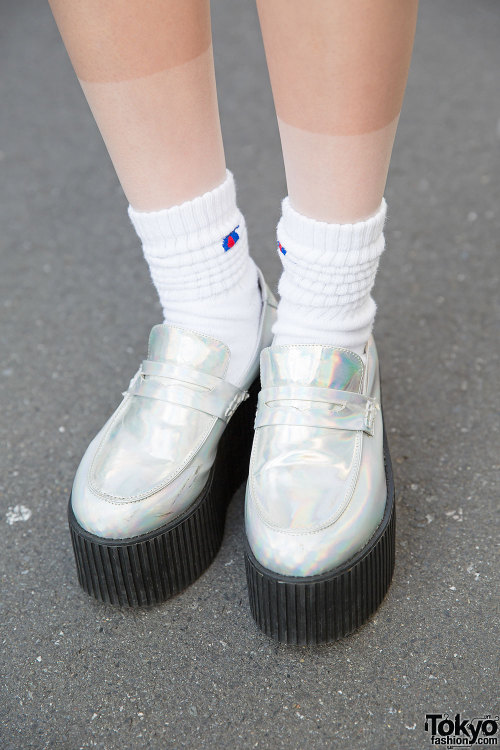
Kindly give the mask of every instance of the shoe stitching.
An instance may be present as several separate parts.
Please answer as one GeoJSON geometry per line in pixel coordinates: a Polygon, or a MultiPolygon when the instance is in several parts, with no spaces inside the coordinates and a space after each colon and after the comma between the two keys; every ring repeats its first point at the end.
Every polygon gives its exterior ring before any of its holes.
{"type": "MultiPolygon", "coordinates": [[[[153,495],[166,488],[184,470],[200,451],[218,421],[218,417],[214,417],[211,423],[197,445],[188,455],[185,460],[176,470],[172,472],[162,481],[143,493],[129,496],[111,495],[98,488],[95,477],[95,463],[104,443],[108,436],[118,417],[125,409],[130,398],[127,394],[115,412],[98,445],[88,471],[87,480],[90,488],[94,494],[109,503],[118,506],[132,504],[149,498],[153,495]]],[[[255,352],[258,350],[266,316],[266,303],[263,297],[263,305],[259,330],[259,336],[255,352]]],[[[173,325],[169,327],[182,331],[187,331],[200,335],[197,331],[173,325]]],[[[240,404],[246,399],[242,398],[228,416],[228,420],[232,417],[240,404]]],[[[217,343],[221,343],[229,354],[229,348],[222,342],[210,336],[205,336],[217,343]]],[[[225,361],[223,375],[225,375],[229,364],[229,359],[225,361]]],[[[265,282],[262,276],[262,289],[264,294],[266,290],[265,282]]],[[[148,343],[148,360],[151,356],[151,348],[148,343]]],[[[133,377],[131,383],[140,373],[140,369],[133,377]]],[[[228,410],[232,407],[232,402],[228,408],[228,410]]]]}

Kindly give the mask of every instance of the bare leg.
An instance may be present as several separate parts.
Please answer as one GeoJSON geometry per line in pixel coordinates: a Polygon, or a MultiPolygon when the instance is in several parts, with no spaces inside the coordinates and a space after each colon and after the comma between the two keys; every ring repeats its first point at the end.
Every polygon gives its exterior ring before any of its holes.
{"type": "Polygon", "coordinates": [[[137,210],[150,211],[167,208],[200,195],[222,183],[226,177],[224,153],[219,120],[212,51],[209,0],[148,0],[147,4],[134,0],[85,0],[49,0],[53,12],[74,67],[104,140],[128,200],[137,210]]]}
{"type": "Polygon", "coordinates": [[[371,216],[380,205],[385,187],[391,153],[404,93],[412,49],[419,0],[314,0],[313,4],[298,0],[257,0],[258,7],[281,136],[290,202],[297,211],[316,220],[341,223],[354,222],[371,216]]]}

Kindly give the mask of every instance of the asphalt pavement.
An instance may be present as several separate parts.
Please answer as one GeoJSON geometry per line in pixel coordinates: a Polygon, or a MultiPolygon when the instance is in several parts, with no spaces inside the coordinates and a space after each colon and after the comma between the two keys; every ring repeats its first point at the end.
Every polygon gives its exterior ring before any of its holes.
{"type": "MultiPolygon", "coordinates": [[[[4,750],[78,749],[263,748],[274,750],[425,750],[432,746],[425,724],[426,712],[471,718],[498,714],[498,586],[499,430],[500,44],[499,0],[422,0],[413,64],[386,192],[389,208],[387,246],[374,290],[379,310],[375,329],[382,366],[385,416],[395,472],[398,520],[397,561],[392,588],[378,613],[360,631],[333,645],[312,648],[279,646],[257,631],[249,612],[243,563],[243,487],[233,497],[220,555],[197,583],[164,606],[142,611],[118,610],[91,600],[78,588],[65,511],[74,473],[87,444],[114,408],[145,353],[149,328],[160,319],[160,309],[126,211],[125,200],[63,48],[46,2],[0,3],[0,505],[1,641],[0,747],[4,750]]],[[[253,254],[274,286],[280,270],[273,233],[286,187],[278,135],[254,3],[241,0],[213,0],[215,50],[227,161],[237,179],[239,202],[246,215],[253,254]]]]}

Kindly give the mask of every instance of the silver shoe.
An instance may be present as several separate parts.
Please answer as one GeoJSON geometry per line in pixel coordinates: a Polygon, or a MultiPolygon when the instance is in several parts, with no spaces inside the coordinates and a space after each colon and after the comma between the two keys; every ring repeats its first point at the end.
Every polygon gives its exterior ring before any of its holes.
{"type": "Polygon", "coordinates": [[[115,604],[133,606],[159,603],[179,592],[201,575],[211,562],[221,544],[226,507],[233,493],[247,476],[258,387],[259,354],[272,338],[271,330],[275,317],[276,301],[259,273],[263,301],[259,335],[255,351],[241,389],[224,380],[230,357],[229,349],[221,342],[195,332],[166,324],[154,326],[150,335],[148,356],[131,382],[121,404],[88,447],[76,474],[69,505],[69,520],[80,585],[97,599],[115,604]]]}
{"type": "Polygon", "coordinates": [[[258,624],[265,633],[285,643],[322,643],[344,636],[362,624],[380,604],[390,584],[394,565],[394,542],[395,526],[393,477],[382,418],[378,357],[373,337],[367,345],[363,358],[348,349],[315,345],[273,346],[261,352],[261,390],[259,397],[246,498],[245,517],[247,541],[246,564],[251,610],[258,624]]]}

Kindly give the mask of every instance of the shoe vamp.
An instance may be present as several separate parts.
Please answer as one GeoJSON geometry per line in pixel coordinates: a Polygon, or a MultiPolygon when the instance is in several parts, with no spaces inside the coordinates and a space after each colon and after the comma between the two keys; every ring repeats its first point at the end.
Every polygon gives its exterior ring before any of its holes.
{"type": "Polygon", "coordinates": [[[133,396],[118,413],[105,434],[95,457],[91,471],[91,483],[97,491],[117,498],[127,499],[147,496],[169,482],[191,461],[205,441],[216,419],[202,412],[176,404],[133,396]]]}
{"type": "Polygon", "coordinates": [[[268,524],[284,529],[313,530],[326,523],[332,523],[344,510],[354,483],[359,449],[359,439],[356,432],[330,429],[280,425],[258,428],[252,459],[252,491],[260,512],[268,524]]]}

